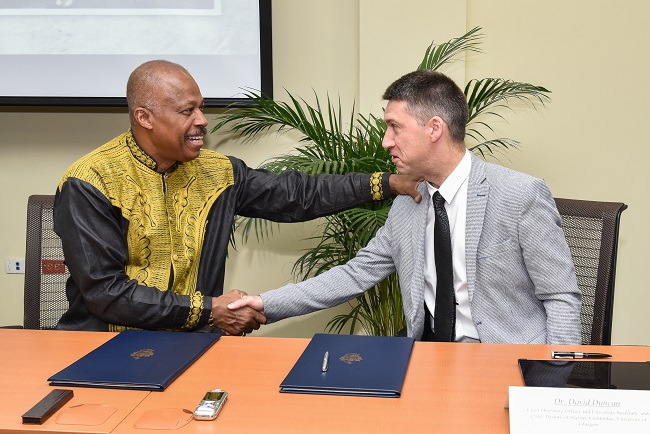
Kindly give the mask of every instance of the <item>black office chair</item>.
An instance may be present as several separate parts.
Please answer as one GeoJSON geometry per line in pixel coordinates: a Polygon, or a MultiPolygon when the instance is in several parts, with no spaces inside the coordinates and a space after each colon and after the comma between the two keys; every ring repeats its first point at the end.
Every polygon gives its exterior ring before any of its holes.
{"type": "Polygon", "coordinates": [[[25,267],[24,304],[24,319],[23,328],[28,329],[53,329],[62,315],[68,308],[68,304],[65,291],[65,286],[69,273],[65,265],[61,241],[53,230],[53,211],[54,195],[31,195],[28,200],[25,267]]]}
{"type": "Polygon", "coordinates": [[[611,338],[616,264],[620,215],[627,207],[625,203],[591,201],[556,198],[555,202],[562,219],[562,227],[571,252],[582,297],[581,323],[582,327],[582,344],[611,345],[611,338]]]}

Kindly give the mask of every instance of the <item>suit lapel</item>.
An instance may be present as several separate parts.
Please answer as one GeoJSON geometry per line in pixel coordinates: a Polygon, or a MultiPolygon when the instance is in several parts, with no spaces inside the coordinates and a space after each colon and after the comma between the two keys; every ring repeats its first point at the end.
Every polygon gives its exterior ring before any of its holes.
{"type": "Polygon", "coordinates": [[[423,310],[424,302],[424,244],[427,215],[431,200],[425,181],[418,186],[418,190],[422,195],[422,202],[419,204],[414,204],[412,218],[408,220],[411,227],[411,239],[412,255],[411,260],[413,264],[412,268],[413,272],[409,284],[410,286],[407,291],[402,291],[404,300],[404,306],[410,306],[410,312],[405,312],[406,318],[416,319],[419,312],[423,310]]]}
{"type": "Polygon", "coordinates": [[[489,184],[485,175],[485,163],[477,157],[472,154],[472,163],[468,182],[467,205],[466,230],[465,248],[466,252],[466,268],[468,284],[468,293],[470,302],[472,301],[476,280],[476,269],[478,245],[483,225],[488,198],[489,188],[489,184]]]}

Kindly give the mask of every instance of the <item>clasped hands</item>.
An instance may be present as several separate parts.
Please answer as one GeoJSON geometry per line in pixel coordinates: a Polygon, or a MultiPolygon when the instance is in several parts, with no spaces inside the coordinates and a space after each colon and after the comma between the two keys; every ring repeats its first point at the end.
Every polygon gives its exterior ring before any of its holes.
{"type": "Polygon", "coordinates": [[[228,335],[241,336],[259,328],[261,324],[265,324],[267,320],[263,312],[263,303],[261,297],[257,296],[249,296],[246,292],[238,290],[232,290],[221,296],[212,298],[212,312],[215,326],[216,326],[228,335]]]}

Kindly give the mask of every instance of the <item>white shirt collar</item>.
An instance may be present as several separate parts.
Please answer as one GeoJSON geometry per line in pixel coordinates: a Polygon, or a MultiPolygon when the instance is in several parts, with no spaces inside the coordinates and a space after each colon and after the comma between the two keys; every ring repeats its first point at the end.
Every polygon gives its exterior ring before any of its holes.
{"type": "Polygon", "coordinates": [[[469,175],[471,168],[471,156],[470,151],[466,149],[465,155],[456,167],[438,189],[436,188],[428,182],[425,184],[431,197],[436,191],[440,191],[440,193],[447,203],[451,203],[461,187],[469,175]]]}

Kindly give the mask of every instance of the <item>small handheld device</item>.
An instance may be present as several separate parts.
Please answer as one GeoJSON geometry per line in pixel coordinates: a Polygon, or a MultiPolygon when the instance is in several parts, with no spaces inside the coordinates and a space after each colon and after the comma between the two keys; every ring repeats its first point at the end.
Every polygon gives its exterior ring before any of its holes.
{"type": "Polygon", "coordinates": [[[74,394],[72,390],[66,389],[53,389],[33,407],[22,416],[23,424],[41,424],[62,407],[72,398],[74,394]]]}
{"type": "Polygon", "coordinates": [[[216,418],[227,399],[228,394],[225,390],[219,389],[214,389],[208,391],[198,405],[193,414],[194,419],[201,420],[214,420],[216,418]]]}

